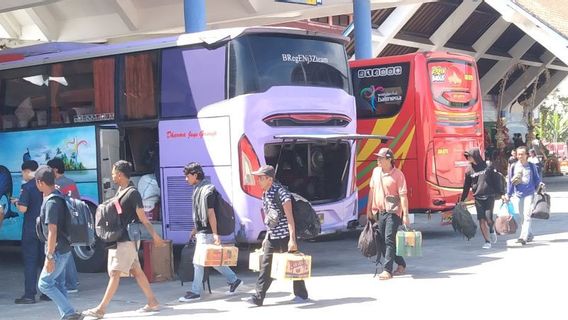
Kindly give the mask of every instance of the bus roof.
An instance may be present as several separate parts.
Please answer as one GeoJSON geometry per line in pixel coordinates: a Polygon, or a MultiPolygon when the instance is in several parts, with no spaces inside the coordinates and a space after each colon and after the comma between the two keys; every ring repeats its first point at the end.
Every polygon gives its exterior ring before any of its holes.
{"type": "Polygon", "coordinates": [[[427,59],[460,59],[471,63],[475,63],[476,61],[472,56],[465,54],[448,51],[417,51],[417,52],[400,55],[388,56],[357,60],[350,61],[350,67],[360,67],[376,65],[378,63],[390,63],[397,62],[400,60],[409,61],[415,59],[416,56],[423,56],[427,59]]]}
{"type": "Polygon", "coordinates": [[[307,35],[319,37],[336,42],[347,43],[347,37],[310,31],[301,29],[281,27],[246,27],[244,28],[232,28],[213,30],[195,33],[183,34],[176,36],[149,39],[113,44],[55,43],[50,43],[4,50],[0,51],[0,61],[3,55],[21,55],[22,58],[14,61],[0,62],[0,69],[1,70],[75,60],[156,49],[199,44],[207,45],[213,45],[234,39],[244,34],[279,33],[297,35],[307,35]]]}

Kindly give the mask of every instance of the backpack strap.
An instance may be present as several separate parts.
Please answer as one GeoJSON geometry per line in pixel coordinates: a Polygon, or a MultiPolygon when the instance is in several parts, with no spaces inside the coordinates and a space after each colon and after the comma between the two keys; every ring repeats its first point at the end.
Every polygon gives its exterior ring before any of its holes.
{"type": "Polygon", "coordinates": [[[113,203],[117,210],[117,212],[120,216],[123,213],[122,206],[121,207],[120,201],[125,195],[131,191],[135,190],[136,189],[132,186],[127,186],[125,189],[121,190],[118,192],[117,193],[114,200],[113,199],[113,203]]]}

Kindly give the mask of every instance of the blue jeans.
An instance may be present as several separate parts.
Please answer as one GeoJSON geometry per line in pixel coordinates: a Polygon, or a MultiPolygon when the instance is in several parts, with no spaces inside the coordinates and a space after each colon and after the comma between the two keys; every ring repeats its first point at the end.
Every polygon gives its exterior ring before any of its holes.
{"type": "Polygon", "coordinates": [[[23,297],[33,299],[37,293],[38,275],[39,263],[43,263],[44,259],[44,244],[34,235],[24,234],[23,237],[21,247],[24,266],[24,281],[25,291],[23,297]]]}
{"type": "Polygon", "coordinates": [[[40,291],[52,299],[57,306],[61,317],[67,316],[75,313],[75,310],[67,298],[67,292],[64,286],[65,280],[65,271],[67,263],[71,256],[71,252],[61,254],[56,252],[54,255],[55,257],[55,268],[53,272],[49,273],[43,268],[41,272],[39,282],[38,284],[40,291]]]}
{"type": "Polygon", "coordinates": [[[68,290],[73,290],[78,289],[78,278],[77,271],[73,255],[71,253],[71,255],[66,265],[65,276],[65,289],[68,290]]]}
{"type": "MultiPolygon", "coordinates": [[[[196,294],[200,295],[202,290],[202,285],[204,274],[205,266],[195,265],[194,263],[194,279],[192,283],[192,287],[191,291],[196,294]]],[[[213,267],[219,272],[226,278],[228,283],[234,283],[237,279],[237,277],[230,267],[226,266],[213,267]]],[[[214,242],[212,234],[198,233],[196,235],[196,251],[198,246],[205,244],[213,244],[214,242]]]]}

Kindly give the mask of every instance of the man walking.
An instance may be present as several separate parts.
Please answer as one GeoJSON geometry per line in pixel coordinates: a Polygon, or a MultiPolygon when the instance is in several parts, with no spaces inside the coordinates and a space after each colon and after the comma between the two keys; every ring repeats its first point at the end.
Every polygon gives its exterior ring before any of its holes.
{"type": "MultiPolygon", "coordinates": [[[[265,218],[267,226],[267,232],[262,244],[263,248],[263,256],[260,268],[260,273],[256,285],[256,293],[250,298],[249,302],[257,306],[262,306],[266,294],[272,282],[270,274],[272,267],[272,261],[273,253],[294,252],[298,250],[296,239],[295,225],[292,208],[291,195],[288,190],[279,183],[274,181],[275,177],[275,171],[273,167],[269,165],[264,165],[251,174],[256,175],[256,181],[263,191],[262,201],[265,214],[267,217],[269,211],[277,211],[278,222],[272,227],[265,218]],[[280,203],[277,202],[279,197],[280,203]]],[[[308,294],[304,280],[293,281],[293,287],[294,295],[293,302],[302,303],[308,301],[308,294]]]]}
{"type": "Polygon", "coordinates": [[[498,191],[492,187],[500,184],[499,177],[492,166],[487,166],[486,162],[481,156],[479,148],[473,148],[464,153],[465,158],[469,161],[470,166],[466,169],[462,194],[459,200],[461,202],[465,201],[471,189],[474,196],[477,216],[482,234],[485,240],[485,242],[482,248],[487,249],[491,249],[491,242],[496,243],[497,237],[493,228],[493,211],[495,199],[495,195],[498,191]]]}
{"type": "Polygon", "coordinates": [[[503,196],[503,201],[511,201],[516,212],[523,216],[523,220],[520,235],[517,241],[520,245],[524,245],[528,242],[532,241],[533,237],[531,225],[532,218],[530,217],[533,198],[536,191],[541,182],[537,167],[532,163],[528,162],[528,156],[527,147],[523,146],[517,148],[517,155],[518,161],[510,168],[508,175],[507,194],[503,196]]]}
{"type": "MultiPolygon", "coordinates": [[[[82,315],[93,317],[99,319],[104,317],[107,307],[118,288],[121,276],[134,276],[137,282],[147,299],[147,304],[138,310],[138,312],[152,312],[159,311],[159,304],[141,267],[138,257],[138,253],[139,241],[132,241],[125,229],[116,245],[116,249],[109,249],[108,256],[108,272],[110,277],[108,285],[102,300],[97,307],[84,311],[82,315]]],[[[122,225],[126,227],[129,223],[136,222],[141,222],[152,236],[153,240],[158,247],[166,245],[160,237],[155,231],[145,214],[140,193],[134,188],[134,184],[130,180],[132,169],[132,165],[128,161],[120,160],[113,165],[112,172],[112,179],[119,187],[117,194],[125,193],[120,199],[120,205],[122,209],[121,219],[122,225]]]]}
{"type": "Polygon", "coordinates": [[[65,268],[68,260],[71,256],[71,249],[70,244],[65,235],[65,230],[67,210],[65,203],[58,195],[60,195],[59,191],[55,189],[55,176],[53,170],[47,166],[40,166],[36,172],[35,177],[37,187],[43,194],[44,199],[40,211],[40,222],[42,226],[43,234],[47,240],[45,247],[45,262],[39,278],[39,289],[50,298],[54,301],[63,320],[74,320],[84,318],[81,314],[75,312],[67,297],[67,292],[64,287],[64,278],[65,268]]]}
{"type": "MultiPolygon", "coordinates": [[[[76,199],[80,199],[80,195],[76,183],[71,179],[65,176],[65,165],[61,158],[53,158],[46,163],[53,169],[56,177],[55,182],[56,187],[62,194],[76,199]]],[[[78,292],[78,276],[73,254],[66,265],[65,280],[65,287],[69,294],[78,292]]]]}
{"type": "MultiPolygon", "coordinates": [[[[190,235],[190,240],[195,237],[196,239],[196,252],[202,246],[208,244],[220,245],[221,243],[217,229],[218,223],[216,216],[215,209],[218,194],[214,187],[205,177],[202,167],[197,162],[193,162],[186,165],[183,171],[186,180],[188,184],[194,186],[192,197],[192,209],[193,219],[195,226],[190,235]]],[[[186,295],[177,299],[181,302],[189,302],[199,300],[201,296],[205,267],[194,263],[194,276],[191,291],[186,292],[186,295]]],[[[228,294],[233,294],[242,282],[228,266],[216,266],[215,269],[225,277],[229,286],[228,294]]]]}
{"type": "MultiPolygon", "coordinates": [[[[21,298],[14,299],[16,304],[31,304],[35,303],[36,289],[38,281],[38,264],[45,259],[44,250],[44,246],[37,236],[35,227],[36,219],[40,214],[40,211],[43,200],[42,194],[37,187],[35,179],[35,172],[38,168],[37,162],[33,160],[28,160],[23,163],[21,167],[22,171],[22,177],[25,182],[21,188],[19,199],[14,198],[12,201],[20,212],[24,214],[24,220],[22,230],[22,241],[21,246],[24,265],[24,285],[25,289],[24,294],[21,298]]],[[[50,300],[43,293],[40,297],[41,300],[50,300]]]]}
{"type": "Polygon", "coordinates": [[[381,148],[377,154],[376,152],[378,165],[373,171],[370,183],[370,190],[368,199],[367,212],[368,218],[372,220],[378,220],[379,228],[379,239],[383,244],[383,254],[385,258],[385,262],[383,271],[379,276],[379,280],[387,280],[392,278],[393,274],[398,275],[403,274],[406,268],[406,263],[402,256],[396,256],[396,244],[395,240],[398,227],[402,224],[409,225],[408,210],[407,188],[404,174],[398,168],[394,167],[394,156],[392,150],[388,148],[381,148]],[[397,264],[397,269],[393,272],[393,265],[395,261],[397,264]]]}

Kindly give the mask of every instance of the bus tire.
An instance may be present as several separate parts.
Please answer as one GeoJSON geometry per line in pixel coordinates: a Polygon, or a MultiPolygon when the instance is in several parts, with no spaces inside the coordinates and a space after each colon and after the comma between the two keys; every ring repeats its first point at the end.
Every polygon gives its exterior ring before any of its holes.
{"type": "Polygon", "coordinates": [[[83,273],[92,273],[103,272],[106,270],[107,262],[107,250],[103,241],[97,238],[94,245],[90,247],[79,246],[77,247],[72,247],[72,251],[76,265],[77,271],[83,273]]]}
{"type": "MultiPolygon", "coordinates": [[[[72,247],[72,251],[76,266],[78,272],[85,273],[94,273],[106,271],[107,263],[107,250],[104,242],[95,236],[95,244],[91,246],[76,246],[72,247]]],[[[96,205],[90,202],[86,202],[94,215],[96,211],[96,205]]]]}

